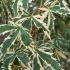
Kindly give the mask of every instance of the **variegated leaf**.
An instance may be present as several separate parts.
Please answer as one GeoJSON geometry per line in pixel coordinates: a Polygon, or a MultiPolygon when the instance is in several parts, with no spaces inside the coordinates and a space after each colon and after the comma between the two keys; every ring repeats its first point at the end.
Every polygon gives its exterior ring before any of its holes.
{"type": "Polygon", "coordinates": [[[20,52],[17,52],[17,56],[19,60],[21,63],[22,64],[26,66],[28,66],[29,59],[26,53],[22,51],[18,51],[20,52]]]}
{"type": "Polygon", "coordinates": [[[15,17],[18,16],[18,11],[17,6],[18,0],[15,0],[14,5],[13,3],[14,15],[15,17]]]}
{"type": "Polygon", "coordinates": [[[0,33],[5,33],[11,31],[9,30],[17,29],[17,27],[12,25],[6,24],[2,24],[4,25],[0,25],[0,33]]]}
{"type": "Polygon", "coordinates": [[[42,59],[48,63],[48,65],[49,63],[51,67],[55,70],[62,70],[61,67],[57,61],[58,60],[56,60],[53,58],[48,54],[47,54],[44,52],[37,50],[39,51],[37,51],[39,55],[41,58],[42,59]]]}
{"type": "Polygon", "coordinates": [[[3,43],[2,52],[5,53],[7,52],[7,49],[11,47],[14,43],[16,39],[17,35],[19,32],[19,30],[16,30],[14,31],[7,37],[3,43]]]}
{"type": "Polygon", "coordinates": [[[3,63],[2,68],[5,70],[9,70],[10,68],[9,67],[12,62],[13,64],[13,62],[15,58],[15,54],[5,54],[5,56],[3,58],[3,63]]]}
{"type": "Polygon", "coordinates": [[[30,45],[31,41],[32,41],[28,32],[21,28],[21,39],[22,41],[26,46],[30,45]]]}

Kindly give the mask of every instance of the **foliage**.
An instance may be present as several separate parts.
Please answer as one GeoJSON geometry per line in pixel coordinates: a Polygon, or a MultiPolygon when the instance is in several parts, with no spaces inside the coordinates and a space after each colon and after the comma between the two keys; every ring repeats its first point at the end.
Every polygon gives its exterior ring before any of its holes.
{"type": "Polygon", "coordinates": [[[30,0],[1,0],[1,15],[5,16],[5,18],[3,18],[4,22],[3,23],[5,24],[0,25],[0,34],[4,34],[8,33],[8,36],[6,37],[1,45],[1,50],[3,54],[1,60],[3,64],[1,66],[3,70],[21,70],[21,68],[25,70],[25,69],[30,68],[33,70],[60,70],[64,69],[62,67],[61,59],[66,59],[66,56],[63,54],[66,52],[70,52],[70,51],[68,51],[70,47],[70,19],[69,12],[66,8],[64,4],[64,0],[34,0],[30,2],[30,0]]]}

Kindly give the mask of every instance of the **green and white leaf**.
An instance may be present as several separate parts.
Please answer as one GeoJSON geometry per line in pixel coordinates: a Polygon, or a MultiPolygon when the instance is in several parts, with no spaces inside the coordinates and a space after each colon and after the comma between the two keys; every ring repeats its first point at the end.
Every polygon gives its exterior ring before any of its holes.
{"type": "Polygon", "coordinates": [[[17,52],[17,56],[20,62],[26,66],[28,66],[29,59],[26,53],[22,51],[18,51],[20,52],[17,52]]]}
{"type": "Polygon", "coordinates": [[[16,39],[19,32],[19,30],[16,30],[14,31],[7,37],[3,43],[2,51],[4,54],[8,51],[6,50],[11,47],[14,43],[16,39]]]}
{"type": "Polygon", "coordinates": [[[52,6],[51,9],[52,12],[57,13],[60,11],[60,6],[58,5],[54,6],[52,6]]]}
{"type": "Polygon", "coordinates": [[[29,0],[22,0],[24,10],[25,9],[26,10],[27,9],[27,5],[29,0]]]}
{"type": "Polygon", "coordinates": [[[39,65],[37,57],[36,55],[33,59],[33,70],[40,70],[40,63],[39,65]]]}
{"type": "Polygon", "coordinates": [[[23,23],[22,26],[28,29],[31,29],[32,23],[31,18],[27,18],[23,23]]]}
{"type": "Polygon", "coordinates": [[[12,62],[13,64],[13,62],[15,58],[15,54],[5,54],[5,56],[3,58],[3,63],[2,68],[5,70],[9,70],[9,66],[12,62]]]}
{"type": "Polygon", "coordinates": [[[37,26],[37,27],[41,27],[45,28],[44,32],[51,41],[50,33],[49,35],[49,30],[46,24],[47,23],[42,22],[41,20],[34,17],[33,16],[33,20],[37,26]]]}
{"type": "Polygon", "coordinates": [[[18,0],[15,0],[14,4],[13,5],[14,15],[15,17],[18,16],[18,10],[17,6],[18,0]]]}
{"type": "Polygon", "coordinates": [[[32,41],[28,32],[21,28],[21,39],[23,43],[27,46],[30,45],[30,44],[32,41]]]}
{"type": "Polygon", "coordinates": [[[60,5],[56,5],[52,7],[51,6],[51,11],[55,13],[63,14],[64,15],[68,13],[70,13],[63,7],[58,6],[60,5]]]}
{"type": "Polygon", "coordinates": [[[17,27],[12,25],[6,24],[2,24],[4,25],[0,25],[0,33],[6,33],[14,29],[17,29],[17,27]]]}
{"type": "Polygon", "coordinates": [[[40,58],[47,62],[49,64],[50,64],[51,67],[55,70],[62,70],[61,67],[57,61],[58,60],[56,60],[53,58],[48,54],[47,54],[44,52],[38,50],[38,55],[39,53],[40,58]]]}

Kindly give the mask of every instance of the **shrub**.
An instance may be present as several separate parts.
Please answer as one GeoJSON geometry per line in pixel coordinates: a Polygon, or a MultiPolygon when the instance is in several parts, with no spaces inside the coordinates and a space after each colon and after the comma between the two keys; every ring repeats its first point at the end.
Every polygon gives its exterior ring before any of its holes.
{"type": "Polygon", "coordinates": [[[1,45],[1,50],[3,55],[2,56],[2,66],[1,66],[3,70],[18,70],[30,68],[33,70],[61,70],[63,69],[62,65],[62,61],[60,60],[64,59],[63,60],[67,59],[65,55],[64,54],[66,51],[67,53],[70,47],[70,27],[70,23],[69,19],[70,19],[69,15],[69,11],[65,8],[64,1],[65,0],[34,0],[30,2],[30,0],[1,0],[2,13],[5,13],[2,15],[6,17],[2,19],[6,20],[4,22],[4,24],[0,25],[0,33],[3,34],[4,34],[8,33],[8,36],[6,37],[1,45]]]}

